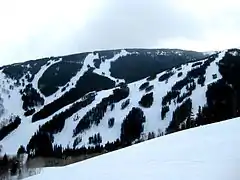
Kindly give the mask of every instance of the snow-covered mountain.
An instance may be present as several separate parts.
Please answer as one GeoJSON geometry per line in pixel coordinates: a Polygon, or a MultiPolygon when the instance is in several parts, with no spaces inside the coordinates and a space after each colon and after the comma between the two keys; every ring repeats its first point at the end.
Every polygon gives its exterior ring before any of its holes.
{"type": "Polygon", "coordinates": [[[107,145],[109,150],[112,144],[116,145],[120,141],[121,147],[143,140],[189,128],[227,119],[238,115],[238,103],[228,111],[224,107],[228,105],[231,94],[228,88],[238,90],[238,86],[228,79],[233,71],[227,71],[238,62],[234,60],[240,58],[239,50],[235,49],[222,51],[209,55],[192,51],[172,50],[151,50],[128,49],[124,50],[105,51],[85,53],[61,57],[54,57],[1,67],[0,73],[1,107],[1,115],[0,142],[2,146],[2,153],[15,154],[22,144],[31,155],[49,155],[53,144],[55,150],[59,148],[75,149],[77,148],[103,146],[107,145]],[[216,113],[214,107],[226,110],[216,113]],[[229,99],[219,98],[222,92],[229,99]],[[218,87],[224,88],[224,92],[218,90],[218,87]]]}
{"type": "Polygon", "coordinates": [[[154,179],[174,180],[178,179],[191,180],[238,180],[240,175],[238,170],[240,166],[240,156],[239,152],[240,148],[240,143],[239,138],[240,118],[224,121],[226,122],[217,123],[175,133],[139,144],[94,158],[67,166],[63,167],[58,167],[44,168],[38,175],[27,178],[29,180],[55,179],[62,180],[71,178],[72,180],[83,179],[130,180],[134,178],[139,180],[154,179]]]}

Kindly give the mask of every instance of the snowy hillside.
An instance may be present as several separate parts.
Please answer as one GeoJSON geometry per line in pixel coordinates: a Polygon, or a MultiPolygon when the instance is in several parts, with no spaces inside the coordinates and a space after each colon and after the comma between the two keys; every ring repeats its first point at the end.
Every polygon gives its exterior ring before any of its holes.
{"type": "Polygon", "coordinates": [[[240,119],[236,118],[231,120],[183,131],[162,137],[110,153],[78,163],[63,167],[44,168],[40,174],[26,179],[31,180],[56,179],[61,180],[70,179],[75,180],[82,179],[129,180],[135,179],[142,180],[150,179],[153,180],[157,179],[172,180],[237,180],[240,178],[239,168],[240,166],[240,143],[239,139],[240,119]]]}
{"type": "Polygon", "coordinates": [[[122,148],[138,142],[194,127],[208,124],[239,116],[240,106],[238,92],[240,87],[234,77],[240,77],[236,74],[240,71],[239,61],[240,55],[238,48],[219,52],[206,57],[196,52],[176,50],[119,50],[77,54],[64,57],[50,58],[3,67],[0,72],[1,90],[0,112],[1,118],[0,135],[1,153],[16,154],[20,146],[24,146],[31,158],[39,156],[50,157],[74,156],[91,155],[122,148]]]}
{"type": "MultiPolygon", "coordinates": [[[[116,86],[120,83],[133,81],[134,79],[138,80],[154,73],[160,72],[167,68],[200,58],[205,55],[197,52],[177,50],[138,50],[131,49],[127,50],[104,51],[89,53],[85,53],[60,57],[53,57],[17,64],[1,67],[0,78],[1,83],[0,88],[0,124],[0,142],[3,146],[2,153],[15,154],[20,145],[27,145],[32,135],[36,132],[39,127],[53,118],[57,114],[69,108],[72,104],[77,102],[86,94],[92,91],[99,91],[105,89],[110,89],[116,86]],[[123,70],[131,69],[134,63],[137,72],[127,71],[123,72],[123,70]],[[139,67],[137,67],[135,61],[138,61],[139,67]],[[138,74],[138,69],[143,73],[138,74]],[[47,114],[43,113],[50,112],[47,114]]],[[[55,143],[59,143],[65,145],[71,144],[71,139],[73,129],[77,122],[67,121],[66,125],[62,133],[56,134],[55,143]],[[66,132],[66,136],[62,134],[66,132]]],[[[82,116],[99,102],[104,97],[111,93],[112,90],[107,90],[98,93],[92,103],[84,108],[80,111],[73,114],[68,119],[77,115],[82,116]]],[[[119,134],[116,130],[117,126],[107,133],[104,138],[109,135],[109,141],[114,140],[119,134]]],[[[96,131],[93,129],[83,138],[89,138],[86,136],[96,131]]],[[[105,129],[105,124],[101,129],[105,129]]]]}

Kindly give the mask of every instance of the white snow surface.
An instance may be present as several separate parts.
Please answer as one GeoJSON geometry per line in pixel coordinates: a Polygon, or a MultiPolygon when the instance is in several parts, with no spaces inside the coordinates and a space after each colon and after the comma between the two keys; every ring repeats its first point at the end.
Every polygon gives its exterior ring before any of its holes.
{"type": "MultiPolygon", "coordinates": [[[[104,76],[108,77],[109,78],[114,81],[118,80],[117,79],[111,76],[110,67],[111,69],[111,62],[113,62],[117,60],[119,58],[125,56],[129,54],[132,54],[130,53],[125,50],[121,50],[121,52],[115,55],[114,56],[114,57],[110,59],[106,59],[104,63],[102,61],[98,70],[97,68],[93,71],[96,73],[100,75],[103,75],[104,72],[104,76]]],[[[120,82],[125,82],[125,80],[121,79],[120,82]]]]}
{"type": "Polygon", "coordinates": [[[134,179],[141,180],[157,180],[161,179],[168,180],[240,180],[240,143],[239,139],[240,133],[240,118],[230,120],[183,131],[151,140],[123,149],[84,161],[63,167],[44,168],[40,174],[27,178],[27,180],[50,180],[54,179],[63,180],[69,179],[73,180],[77,180],[81,179],[88,180],[102,179],[107,180],[130,180],[134,179]]]}

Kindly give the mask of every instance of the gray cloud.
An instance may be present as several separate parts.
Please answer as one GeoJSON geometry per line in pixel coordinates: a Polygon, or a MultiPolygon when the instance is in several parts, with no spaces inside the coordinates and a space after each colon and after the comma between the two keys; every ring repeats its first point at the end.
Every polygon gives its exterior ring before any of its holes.
{"type": "Polygon", "coordinates": [[[0,64],[4,64],[49,56],[54,56],[86,51],[91,51],[104,49],[127,48],[142,47],[140,48],[163,47],[202,50],[209,50],[237,46],[240,39],[239,11],[238,11],[240,3],[234,0],[228,0],[218,3],[215,1],[201,0],[169,0],[167,1],[155,0],[142,1],[138,0],[74,0],[62,1],[53,0],[49,1],[45,0],[40,1],[37,5],[30,0],[22,0],[14,9],[11,3],[0,11],[0,19],[3,27],[0,31],[0,64]]]}
{"type": "Polygon", "coordinates": [[[201,25],[196,22],[192,16],[175,8],[171,5],[171,1],[148,1],[130,0],[132,1],[124,0],[119,1],[117,0],[113,1],[105,9],[103,13],[88,24],[88,31],[85,33],[84,42],[92,42],[85,45],[90,49],[93,47],[107,49],[105,48],[128,47],[147,47],[156,46],[161,39],[180,37],[195,39],[201,38],[201,25]]]}

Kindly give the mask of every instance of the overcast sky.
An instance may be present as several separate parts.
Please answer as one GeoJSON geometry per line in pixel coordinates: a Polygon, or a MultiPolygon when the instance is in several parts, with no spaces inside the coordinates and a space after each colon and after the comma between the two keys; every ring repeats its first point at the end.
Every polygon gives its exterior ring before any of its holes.
{"type": "Polygon", "coordinates": [[[20,0],[0,0],[0,64],[6,64],[49,56],[56,56],[79,52],[105,49],[124,48],[177,48],[204,51],[216,50],[235,47],[240,47],[240,2],[237,0],[138,0],[20,0]]]}

